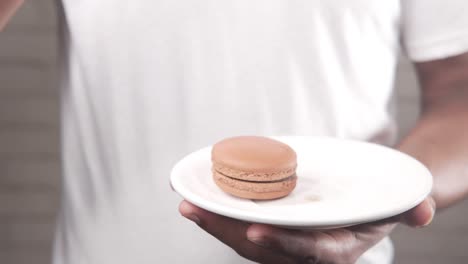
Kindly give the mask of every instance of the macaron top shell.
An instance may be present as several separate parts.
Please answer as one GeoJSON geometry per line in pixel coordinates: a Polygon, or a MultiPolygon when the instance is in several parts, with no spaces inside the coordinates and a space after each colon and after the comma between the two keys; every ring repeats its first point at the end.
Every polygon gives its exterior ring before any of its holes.
{"type": "MultiPolygon", "coordinates": [[[[225,139],[215,144],[212,149],[212,159],[214,166],[220,168],[224,167],[231,171],[236,171],[246,173],[278,175],[282,177],[287,177],[294,173],[297,166],[297,159],[295,151],[289,146],[279,141],[264,137],[254,136],[240,136],[225,139]]],[[[236,176],[234,175],[226,175],[229,176],[236,176]]]]}

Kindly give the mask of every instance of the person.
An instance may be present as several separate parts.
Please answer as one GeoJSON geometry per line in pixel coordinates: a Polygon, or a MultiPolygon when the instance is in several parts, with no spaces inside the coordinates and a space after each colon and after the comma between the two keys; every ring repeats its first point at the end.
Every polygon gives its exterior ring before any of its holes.
{"type": "Polygon", "coordinates": [[[435,208],[446,208],[463,199],[468,191],[468,138],[463,132],[468,130],[468,1],[454,0],[448,4],[439,0],[374,1],[368,0],[333,1],[277,0],[238,1],[100,0],[62,0],[60,6],[63,47],[63,90],[62,103],[64,184],[54,254],[54,264],[103,263],[249,263],[246,259],[266,263],[391,263],[392,248],[387,236],[398,223],[405,223],[411,226],[425,226],[432,220],[435,208]],[[181,199],[167,187],[170,166],[185,154],[225,137],[242,134],[323,135],[374,142],[394,147],[417,158],[429,168],[435,177],[432,195],[415,208],[401,215],[384,221],[328,231],[310,232],[292,231],[271,226],[246,223],[207,212],[185,201],[180,204],[179,212],[202,228],[195,228],[178,215],[176,205],[181,199]],[[396,125],[390,111],[396,62],[401,49],[414,63],[421,85],[422,115],[412,131],[401,142],[396,142],[396,125]],[[224,246],[204,233],[206,231],[230,247],[224,246]]]}

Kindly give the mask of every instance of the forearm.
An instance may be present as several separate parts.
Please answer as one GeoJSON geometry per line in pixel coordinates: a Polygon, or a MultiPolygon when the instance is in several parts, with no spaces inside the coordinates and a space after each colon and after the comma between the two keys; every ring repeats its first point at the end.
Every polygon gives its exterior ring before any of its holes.
{"type": "Polygon", "coordinates": [[[413,130],[398,144],[398,149],[414,157],[427,166],[432,173],[434,178],[434,185],[432,194],[437,204],[437,208],[445,208],[461,200],[467,196],[468,192],[468,94],[459,93],[438,103],[425,108],[419,121],[413,130]]]}

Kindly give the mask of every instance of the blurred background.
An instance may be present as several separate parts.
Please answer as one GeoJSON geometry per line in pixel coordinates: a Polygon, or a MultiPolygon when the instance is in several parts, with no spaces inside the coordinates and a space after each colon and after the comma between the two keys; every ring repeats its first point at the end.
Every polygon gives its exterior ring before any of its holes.
{"type": "MultiPolygon", "coordinates": [[[[4,33],[0,33],[0,264],[46,264],[50,262],[55,216],[59,204],[60,186],[59,103],[57,53],[57,25],[54,0],[33,0],[26,3],[4,33]]],[[[403,227],[398,228],[393,237],[396,249],[396,263],[426,264],[437,263],[468,263],[468,200],[457,206],[438,214],[433,225],[428,228],[415,230],[403,227]]],[[[418,116],[418,96],[416,81],[410,64],[402,59],[398,69],[397,90],[398,111],[397,112],[402,134],[407,132],[418,116]]]]}

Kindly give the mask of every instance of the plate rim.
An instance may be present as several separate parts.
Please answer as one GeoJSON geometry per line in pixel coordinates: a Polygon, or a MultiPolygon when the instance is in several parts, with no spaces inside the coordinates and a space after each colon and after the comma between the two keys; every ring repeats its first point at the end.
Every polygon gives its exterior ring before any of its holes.
{"type": "Polygon", "coordinates": [[[301,138],[306,138],[316,140],[326,140],[351,142],[353,144],[365,144],[384,149],[387,151],[391,151],[410,159],[427,172],[426,173],[427,177],[425,183],[425,192],[412,201],[405,204],[385,213],[376,214],[371,217],[361,216],[363,217],[352,217],[345,219],[341,218],[333,221],[315,221],[312,219],[307,220],[294,218],[288,219],[271,218],[267,216],[263,216],[233,207],[229,207],[206,199],[187,189],[180,181],[176,180],[177,176],[176,173],[185,161],[194,155],[212,148],[212,146],[207,146],[192,152],[185,156],[176,163],[171,170],[170,175],[170,181],[173,188],[182,198],[203,209],[220,215],[248,222],[267,224],[278,226],[285,226],[293,228],[329,228],[335,226],[341,227],[377,221],[396,216],[413,208],[423,201],[432,192],[433,181],[431,173],[427,167],[415,158],[407,154],[392,148],[379,144],[371,142],[331,137],[315,136],[267,136],[282,141],[284,141],[301,138]]]}

